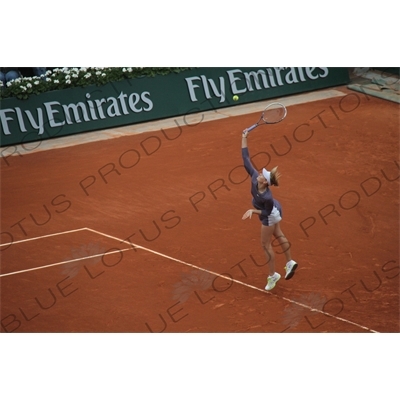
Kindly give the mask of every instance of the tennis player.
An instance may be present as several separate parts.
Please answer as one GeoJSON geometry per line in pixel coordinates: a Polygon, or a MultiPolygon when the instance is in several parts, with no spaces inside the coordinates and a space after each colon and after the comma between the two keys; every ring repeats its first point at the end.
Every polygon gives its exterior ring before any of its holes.
{"type": "Polygon", "coordinates": [[[282,219],[282,210],[280,204],[273,196],[269,186],[279,186],[280,173],[278,172],[276,167],[269,171],[264,168],[260,174],[251,164],[247,142],[248,130],[242,132],[242,155],[245,169],[251,178],[251,193],[253,197],[252,203],[255,209],[250,209],[246,211],[242,218],[243,219],[251,218],[253,214],[257,214],[261,222],[261,243],[267,258],[269,273],[265,290],[269,290],[273,289],[278,281],[282,276],[275,271],[275,255],[272,246],[272,237],[275,237],[284,252],[287,262],[285,268],[286,273],[285,278],[287,280],[292,278],[298,265],[291,257],[290,244],[284,235],[280,227],[280,222],[282,219]]]}

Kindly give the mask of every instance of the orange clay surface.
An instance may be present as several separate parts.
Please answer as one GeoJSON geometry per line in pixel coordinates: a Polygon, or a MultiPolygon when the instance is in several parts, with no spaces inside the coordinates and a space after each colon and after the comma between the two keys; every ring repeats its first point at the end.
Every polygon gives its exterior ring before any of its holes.
{"type": "MultiPolygon", "coordinates": [[[[281,187],[272,189],[283,208],[282,229],[291,244],[292,257],[300,264],[293,279],[286,281],[282,278],[271,293],[264,292],[268,270],[260,242],[260,223],[258,218],[242,221],[241,216],[251,207],[250,184],[241,161],[241,131],[259,120],[259,112],[68,147],[13,156],[1,161],[1,332],[374,332],[399,332],[399,110],[397,104],[340,88],[344,96],[289,106],[287,118],[281,124],[258,127],[249,137],[249,148],[255,168],[280,166],[281,187]]],[[[279,247],[275,246],[277,270],[284,276],[285,259],[279,247]]]]}

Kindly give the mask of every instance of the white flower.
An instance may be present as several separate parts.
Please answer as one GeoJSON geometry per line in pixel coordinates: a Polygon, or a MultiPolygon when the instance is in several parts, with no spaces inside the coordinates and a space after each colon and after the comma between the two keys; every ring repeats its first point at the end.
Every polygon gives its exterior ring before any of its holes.
{"type": "Polygon", "coordinates": [[[71,81],[70,80],[66,80],[66,84],[71,84],[71,81]]]}
{"type": "Polygon", "coordinates": [[[128,70],[128,72],[132,72],[132,68],[130,67],[126,70],[128,70]]]}
{"type": "Polygon", "coordinates": [[[26,91],[28,89],[24,86],[20,86],[20,88],[24,91],[26,91]]]}
{"type": "Polygon", "coordinates": [[[124,68],[121,70],[125,73],[127,71],[126,68],[124,68]]]}
{"type": "Polygon", "coordinates": [[[96,73],[97,76],[101,75],[101,73],[102,72],[98,71],[96,73]]]}
{"type": "Polygon", "coordinates": [[[101,74],[102,78],[103,77],[107,75],[104,73],[101,74]]]}
{"type": "Polygon", "coordinates": [[[88,79],[89,78],[91,77],[91,73],[88,73],[83,76],[88,79]]]}
{"type": "Polygon", "coordinates": [[[54,80],[54,83],[58,84],[59,82],[59,80],[54,80]]]}
{"type": "Polygon", "coordinates": [[[46,78],[46,82],[51,82],[52,80],[50,78],[46,78]]]}
{"type": "Polygon", "coordinates": [[[38,85],[40,82],[38,80],[33,83],[36,85],[38,85]]]}
{"type": "Polygon", "coordinates": [[[78,74],[72,74],[73,79],[74,78],[78,78],[78,74]]]}
{"type": "Polygon", "coordinates": [[[65,78],[66,80],[70,80],[71,76],[70,78],[70,75],[66,75],[65,78]]]}
{"type": "Polygon", "coordinates": [[[27,86],[27,88],[31,88],[32,86],[33,85],[29,83],[25,86],[27,86]]]}
{"type": "Polygon", "coordinates": [[[8,87],[12,85],[12,81],[8,81],[7,83],[6,81],[6,86],[8,87]]]}
{"type": "Polygon", "coordinates": [[[48,76],[52,74],[52,71],[51,70],[47,70],[45,73],[46,76],[48,76]]]}

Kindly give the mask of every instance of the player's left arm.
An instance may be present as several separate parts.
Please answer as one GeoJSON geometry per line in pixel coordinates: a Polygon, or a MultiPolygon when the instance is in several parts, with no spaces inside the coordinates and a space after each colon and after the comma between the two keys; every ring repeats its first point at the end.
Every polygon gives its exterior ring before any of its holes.
{"type": "Polygon", "coordinates": [[[243,220],[249,218],[250,218],[251,220],[252,214],[257,214],[259,215],[263,212],[260,210],[254,209],[250,209],[246,211],[242,218],[243,220]]]}
{"type": "Polygon", "coordinates": [[[254,209],[250,209],[246,211],[242,218],[243,220],[249,218],[251,219],[253,213],[254,214],[260,215],[264,217],[270,216],[273,205],[273,201],[271,201],[267,200],[264,205],[264,209],[262,210],[254,209]]]}

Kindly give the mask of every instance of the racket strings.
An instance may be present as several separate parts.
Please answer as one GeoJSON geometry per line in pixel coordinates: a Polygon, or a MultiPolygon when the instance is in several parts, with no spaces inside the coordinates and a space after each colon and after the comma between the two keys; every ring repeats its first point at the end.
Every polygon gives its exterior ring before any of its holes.
{"type": "Polygon", "coordinates": [[[273,108],[268,108],[264,111],[263,116],[263,120],[268,123],[272,123],[281,121],[286,115],[286,110],[284,106],[277,106],[273,108]]]}

